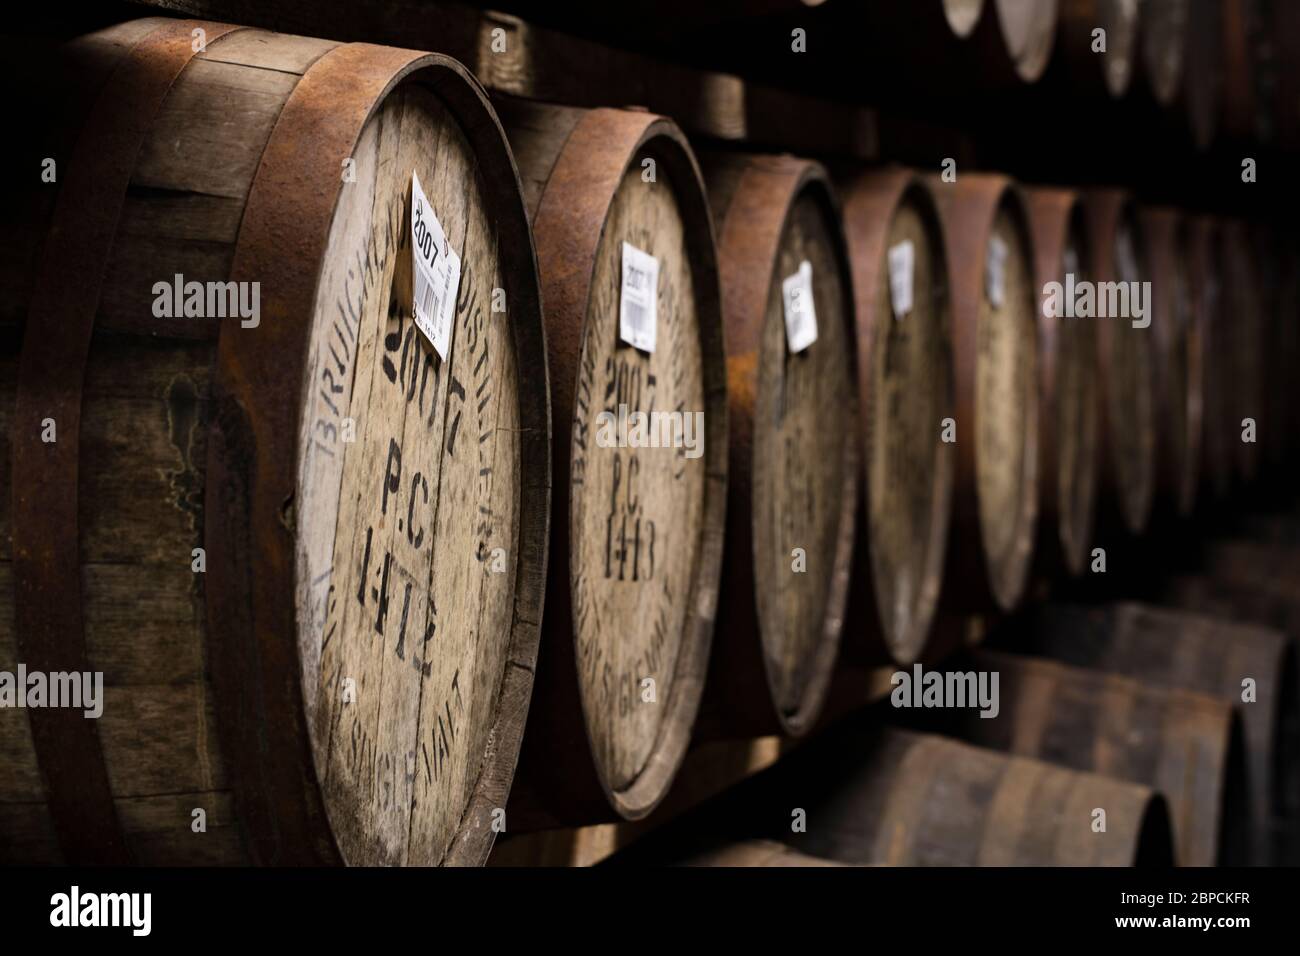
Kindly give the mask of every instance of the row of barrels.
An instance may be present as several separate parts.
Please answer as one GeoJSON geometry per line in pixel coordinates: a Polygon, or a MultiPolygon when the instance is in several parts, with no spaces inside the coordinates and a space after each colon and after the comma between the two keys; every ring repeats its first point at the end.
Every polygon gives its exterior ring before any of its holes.
{"type": "Polygon", "coordinates": [[[995,636],[1002,649],[973,651],[946,663],[941,680],[953,688],[972,675],[1001,678],[988,698],[970,686],[966,703],[911,711],[907,702],[882,703],[828,731],[752,781],[613,857],[613,865],[647,862],[718,866],[896,865],[1146,866],[1293,865],[1300,849],[1300,705],[1295,641],[1278,629],[1175,608],[1127,602],[1107,605],[1045,605],[995,636]]]}
{"type": "Polygon", "coordinates": [[[870,4],[846,0],[732,0],[704,5],[678,0],[659,3],[652,21],[595,0],[580,0],[559,11],[521,0],[506,3],[506,7],[584,32],[596,27],[621,42],[700,59],[739,58],[731,66],[744,72],[761,71],[764,60],[788,80],[809,75],[828,88],[832,84],[863,100],[889,106],[888,97],[909,96],[950,101],[977,90],[984,94],[1040,86],[1063,108],[1108,105],[1126,99],[1170,120],[1200,150],[1219,138],[1300,145],[1300,68],[1295,61],[1300,37],[1300,19],[1292,3],[1263,0],[875,0],[870,4]],[[904,90],[889,80],[906,75],[904,90]]]}
{"type": "MultiPolygon", "coordinates": [[[[217,23],[155,18],[122,23],[72,41],[50,57],[53,95],[19,149],[31,159],[0,267],[0,686],[0,859],[67,862],[482,863],[502,830],[648,815],[673,783],[701,708],[717,733],[804,732],[819,716],[845,628],[856,652],[906,663],[923,653],[941,594],[958,611],[1015,607],[1035,559],[1083,571],[1096,509],[1140,533],[1159,500],[1188,513],[1205,461],[1224,489],[1257,474],[1256,446],[1292,455],[1284,376],[1263,373],[1295,325],[1295,287],[1259,302],[1246,224],[1143,208],[1120,190],[1025,189],[997,175],[930,176],[892,167],[833,179],[815,161],[695,151],[670,119],[635,110],[583,110],[489,98],[461,64],[437,54],[276,34],[217,23]],[[1150,329],[1122,319],[1059,319],[1043,313],[1040,290],[1066,276],[1154,281],[1150,329]],[[102,716],[53,697],[54,675],[103,675],[102,716]],[[1240,447],[1242,418],[1258,421],[1261,441],[1240,447]]],[[[1260,243],[1293,258],[1289,237],[1259,228],[1260,243]]]]}

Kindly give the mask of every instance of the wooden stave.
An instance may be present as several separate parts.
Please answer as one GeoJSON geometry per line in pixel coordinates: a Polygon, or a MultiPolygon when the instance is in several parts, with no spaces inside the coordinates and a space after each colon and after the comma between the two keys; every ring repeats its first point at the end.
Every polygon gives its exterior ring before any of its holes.
{"type": "MultiPolygon", "coordinates": [[[[1085,460],[1082,500],[1075,500],[1072,517],[1060,500],[1058,470],[1061,466],[1058,438],[1061,434],[1057,405],[1061,379],[1059,318],[1049,317],[1041,307],[1039,312],[1040,414],[1040,501],[1039,542],[1035,556],[1046,571],[1062,565],[1071,576],[1080,576],[1086,568],[1088,551],[1091,542],[1099,476],[1099,411],[1096,391],[1096,336],[1083,336],[1085,347],[1079,381],[1086,391],[1082,403],[1086,416],[1082,436],[1075,439],[1085,460]]],[[[1024,191],[1032,233],[1037,286],[1042,288],[1062,275],[1064,251],[1073,232],[1084,279],[1091,274],[1087,258],[1089,250],[1081,197],[1075,190],[1035,187],[1024,191]]]]}
{"type": "Polygon", "coordinates": [[[940,736],[893,728],[863,728],[844,747],[830,786],[809,794],[807,774],[788,773],[774,783],[762,801],[779,818],[790,807],[807,808],[808,832],[777,837],[801,853],[849,864],[922,866],[983,865],[1169,865],[1173,856],[1165,798],[1147,787],[979,748],[940,736]],[[1097,806],[1107,809],[1107,830],[1103,839],[1091,831],[1091,810],[1097,806]],[[1067,810],[1076,815],[1068,829],[1063,821],[1067,810]]]}
{"type": "Polygon", "coordinates": [[[1244,791],[1231,785],[1230,774],[1239,774],[1243,743],[1240,719],[1229,702],[1202,694],[1168,688],[1148,688],[1135,679],[1020,655],[981,650],[972,652],[966,660],[975,671],[1000,674],[1001,713],[989,720],[976,711],[953,712],[943,726],[967,743],[1132,782],[1165,794],[1173,823],[1178,864],[1194,866],[1240,863],[1247,858],[1240,829],[1245,822],[1244,791]]]}
{"type": "MultiPolygon", "coordinates": [[[[955,416],[958,426],[955,476],[953,541],[949,545],[944,579],[953,583],[944,599],[950,609],[1011,611],[1019,604],[1027,587],[1038,518],[1039,421],[1038,394],[1039,322],[1030,318],[1029,370],[1026,381],[1024,434],[1020,437],[1022,462],[1011,552],[1007,563],[998,567],[988,550],[979,483],[979,413],[977,380],[980,362],[979,333],[986,296],[984,279],[987,246],[997,215],[1008,214],[1021,238],[1021,259],[1027,281],[1033,283],[1035,270],[1028,212],[1019,188],[1007,177],[990,174],[965,174],[952,184],[933,173],[925,178],[940,214],[953,294],[953,344],[955,379],[955,416]],[[962,439],[963,430],[977,437],[962,439]]],[[[1042,311],[1031,284],[1021,308],[1025,316],[1038,316],[1042,311]]]]}
{"type": "Polygon", "coordinates": [[[525,737],[516,782],[507,811],[515,830],[644,818],[663,799],[685,755],[702,694],[716,610],[727,481],[727,416],[721,309],[713,231],[699,166],[683,134],[671,120],[642,111],[561,107],[500,97],[496,101],[513,148],[534,230],[544,302],[553,422],[552,467],[556,487],[568,486],[574,412],[591,269],[603,229],[604,216],[620,179],[643,148],[657,147],[672,166],[675,180],[691,186],[686,198],[697,203],[692,266],[704,280],[696,282],[705,354],[706,455],[706,504],[692,606],[694,615],[689,652],[680,654],[672,715],[662,723],[657,749],[631,791],[614,791],[596,766],[573,645],[575,620],[569,578],[572,549],[566,495],[553,495],[547,615],[535,689],[536,711],[546,714],[545,725],[533,720],[525,737]],[[590,165],[592,172],[580,182],[572,172],[564,185],[568,198],[548,195],[553,171],[562,162],[590,165]],[[527,137],[534,121],[563,130],[559,144],[527,137]],[[595,162],[574,148],[574,135],[587,122],[584,142],[601,145],[595,162]],[[565,210],[574,211],[574,221],[563,220],[565,210]]]}
{"type": "Polygon", "coordinates": [[[1194,318],[1188,273],[1190,238],[1190,228],[1182,213],[1171,207],[1142,206],[1139,211],[1152,289],[1152,329],[1156,340],[1155,359],[1157,404],[1157,507],[1183,519],[1192,515],[1199,480],[1200,410],[1202,406],[1198,328],[1194,318]],[[1186,329],[1174,328],[1174,310],[1179,308],[1176,289],[1181,282],[1187,296],[1186,329]]]}
{"type": "Polygon", "coordinates": [[[1299,667],[1291,640],[1273,629],[1210,615],[1222,607],[1185,598],[1177,602],[1187,607],[1199,605],[1195,613],[1128,602],[1096,608],[1050,606],[1015,632],[1017,648],[1048,656],[1071,665],[1127,676],[1147,684],[1180,689],[1234,703],[1240,702],[1242,674],[1255,676],[1261,701],[1268,700],[1267,708],[1243,707],[1241,713],[1254,841],[1252,857],[1261,862],[1268,859],[1266,826],[1270,816],[1283,811],[1279,781],[1293,779],[1295,762],[1284,740],[1285,728],[1300,715],[1300,700],[1295,689],[1299,667]]]}
{"type": "Polygon", "coordinates": [[[796,200],[812,196],[826,217],[832,240],[839,240],[831,256],[839,261],[844,300],[843,309],[847,335],[853,335],[851,278],[838,201],[826,169],[818,163],[791,157],[763,157],[747,154],[706,154],[702,159],[718,241],[728,359],[729,443],[727,527],[719,617],[697,735],[701,737],[774,734],[801,736],[814,725],[826,700],[841,640],[854,557],[860,473],[856,407],[846,420],[838,531],[832,555],[826,609],[817,649],[809,664],[796,710],[779,707],[756,601],[758,587],[752,554],[755,540],[751,476],[757,464],[752,436],[759,384],[758,355],[770,283],[779,297],[777,258],[796,200]],[[734,223],[727,217],[744,202],[734,223]]]}
{"type": "MultiPolygon", "coordinates": [[[[845,654],[857,654],[870,662],[895,661],[905,664],[917,659],[925,648],[938,606],[952,517],[955,458],[949,446],[936,439],[931,496],[930,536],[926,546],[924,579],[903,633],[898,633],[885,616],[880,597],[882,568],[876,558],[871,527],[871,417],[873,413],[875,380],[872,362],[882,330],[894,317],[877,315],[876,297],[889,280],[887,269],[882,267],[889,240],[889,227],[899,208],[911,203],[928,229],[930,250],[936,266],[936,296],[941,314],[937,319],[941,340],[949,342],[952,319],[945,246],[937,208],[918,174],[901,166],[867,172],[838,182],[852,274],[864,475],[862,501],[864,547],[858,548],[854,579],[871,581],[871,586],[853,589],[846,614],[849,630],[862,633],[865,639],[845,646],[845,654]]],[[[949,416],[954,410],[953,358],[950,347],[944,355],[940,407],[949,416]]]]}
{"type": "MultiPolygon", "coordinates": [[[[286,41],[304,46],[316,45],[319,55],[343,49],[353,55],[350,85],[357,86],[364,77],[381,85],[371,104],[356,104],[364,111],[357,121],[357,131],[390,90],[406,79],[440,83],[450,115],[458,122],[469,118],[469,134],[485,161],[494,156],[498,163],[488,172],[497,188],[494,208],[509,220],[511,191],[517,197],[517,178],[502,132],[482,90],[464,68],[450,59],[437,55],[312,40],[286,37],[286,41]]],[[[209,858],[209,862],[277,862],[289,859],[317,862],[340,862],[342,858],[317,795],[311,792],[316,786],[310,749],[301,738],[276,755],[286,765],[279,781],[297,776],[293,786],[303,790],[295,795],[260,793],[248,777],[235,773],[233,781],[237,801],[243,808],[260,801],[268,805],[276,798],[276,811],[292,810],[296,799],[304,810],[301,823],[295,818],[274,823],[275,835],[269,838],[265,831],[245,833],[245,845],[241,847],[237,838],[221,857],[209,858]],[[298,748],[296,755],[289,759],[293,747],[298,748]]],[[[528,666],[519,668],[500,689],[508,699],[507,713],[493,713],[492,746],[483,758],[472,802],[476,808],[474,813],[467,812],[447,852],[446,863],[482,863],[490,849],[494,833],[485,823],[485,816],[491,807],[504,804],[504,791],[509,785],[523,721],[520,703],[526,711],[531,671],[531,658],[536,652],[536,625],[516,618],[512,639],[514,658],[528,666]]],[[[526,316],[531,300],[533,315],[537,315],[537,295],[531,243],[521,203],[516,201],[512,240],[523,243],[522,260],[518,247],[503,254],[503,261],[522,267],[518,277],[508,277],[512,300],[526,316]],[[530,276],[533,282],[531,296],[528,289],[530,276]]],[[[531,575],[539,580],[545,559],[545,523],[531,519],[521,523],[521,551],[528,551],[527,559],[521,559],[520,581],[531,575]]],[[[292,711],[300,699],[295,697],[293,683],[297,665],[296,652],[282,653],[283,648],[269,653],[279,654],[279,677],[289,689],[284,694],[290,701],[282,711],[291,730],[283,739],[302,732],[301,715],[292,711]]],[[[227,765],[233,765],[239,758],[238,749],[230,739],[241,731],[256,736],[258,727],[231,725],[232,711],[227,697],[220,705],[224,719],[221,743],[227,765]]],[[[159,20],[172,31],[181,31],[183,45],[190,47],[190,26],[204,26],[210,49],[226,25],[184,21],[159,20]]],[[[213,579],[209,579],[209,605],[220,600],[219,565],[236,560],[233,556],[212,548],[210,539],[201,538],[197,541],[212,550],[213,579]]],[[[540,616],[540,590],[535,579],[533,595],[517,594],[516,613],[536,618],[540,616]]],[[[199,341],[217,339],[217,324],[203,321],[186,334],[199,341]]],[[[544,431],[547,427],[545,403],[528,411],[524,417],[544,431]]],[[[528,454],[528,449],[545,446],[545,439],[524,441],[524,455],[536,461],[538,456],[528,454]]],[[[127,332],[151,332],[147,321],[124,327],[127,332]]],[[[272,35],[251,30],[243,36],[255,39],[272,35]]],[[[524,341],[530,333],[516,325],[517,339],[524,341]]],[[[216,817],[233,815],[223,805],[216,808],[216,817]]],[[[331,166],[327,178],[341,181],[337,169],[331,166]]],[[[543,480],[537,500],[543,500],[549,492],[543,480]]],[[[115,317],[106,324],[113,329],[124,328],[115,317]]],[[[348,97],[342,96],[331,105],[339,107],[346,105],[348,97]]],[[[193,862],[188,856],[171,857],[172,862],[193,862]]],[[[158,326],[157,333],[175,333],[175,329],[158,326]]],[[[309,58],[302,70],[309,71],[316,61],[309,58]]],[[[511,231],[511,223],[504,223],[503,237],[511,231]]],[[[250,829],[248,815],[244,813],[242,823],[250,829]]],[[[540,317],[533,330],[540,336],[540,317]]],[[[222,668],[221,660],[214,662],[214,671],[222,668]]],[[[292,451],[285,457],[297,460],[292,451]]],[[[217,362],[212,359],[215,379],[217,362]]],[[[545,396],[544,383],[538,393],[545,396]]],[[[219,400],[214,396],[211,403],[216,406],[219,400]]],[[[287,391],[296,392],[296,384],[287,391]]],[[[257,185],[255,176],[249,184],[257,185]]],[[[213,353],[220,347],[212,344],[213,353]]],[[[212,615],[222,616],[210,608],[212,615]]]]}
{"type": "MultiPolygon", "coordinates": [[[[1152,370],[1154,361],[1152,344],[1139,336],[1149,336],[1150,329],[1132,329],[1130,319],[1112,317],[1098,320],[1098,364],[1102,386],[1102,496],[1111,507],[1099,512],[1099,525],[1118,525],[1130,536],[1140,535],[1147,527],[1153,507],[1156,467],[1155,396],[1152,370]],[[1136,434],[1128,437],[1139,446],[1138,475],[1121,474],[1130,456],[1119,446],[1119,424],[1137,420],[1136,434]],[[1136,360],[1147,359],[1128,383],[1114,357],[1117,349],[1131,350],[1139,341],[1147,344],[1136,360]],[[1125,412],[1117,414],[1112,402],[1125,402],[1125,412]],[[1138,390],[1139,395],[1120,395],[1120,390],[1138,390]],[[1136,398],[1139,407],[1135,410],[1129,398],[1136,398]]],[[[1119,230],[1127,224],[1133,239],[1139,281],[1145,279],[1144,246],[1132,199],[1123,189],[1095,188],[1085,191],[1085,209],[1088,219],[1095,281],[1100,284],[1120,280],[1116,259],[1119,230]]]]}

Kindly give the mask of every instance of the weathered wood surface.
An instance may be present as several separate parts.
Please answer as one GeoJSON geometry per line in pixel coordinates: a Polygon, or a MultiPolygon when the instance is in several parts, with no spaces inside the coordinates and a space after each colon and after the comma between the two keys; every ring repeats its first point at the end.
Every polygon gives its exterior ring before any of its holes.
{"type": "Polygon", "coordinates": [[[1023,627],[1017,627],[1007,646],[1053,657],[1069,664],[1133,678],[1147,685],[1176,688],[1216,697],[1237,707],[1242,717],[1252,827],[1255,841],[1252,856],[1261,863],[1269,858],[1267,825],[1271,816],[1297,804],[1297,775],[1300,764],[1296,734],[1300,719],[1295,648],[1284,632],[1243,622],[1226,596],[1185,582],[1168,596],[1177,604],[1198,609],[1203,614],[1129,603],[1093,608],[1054,606],[1041,610],[1023,627]],[[1245,703],[1246,681],[1250,682],[1254,701],[1245,703]]]}
{"type": "Polygon", "coordinates": [[[1070,273],[1076,282],[1089,280],[1087,231],[1081,201],[1077,191],[1044,187],[1025,189],[1024,196],[1032,235],[1039,338],[1039,545],[1035,552],[1038,565],[1046,574],[1061,565],[1074,577],[1084,573],[1092,539],[1100,459],[1100,393],[1097,368],[1097,337],[1088,320],[1050,314],[1043,291],[1053,282],[1065,284],[1070,273]]]}
{"type": "Polygon", "coordinates": [[[837,655],[849,586],[860,486],[859,432],[852,341],[852,288],[838,205],[826,173],[818,164],[792,158],[715,153],[702,160],[717,230],[727,346],[730,462],[727,543],[719,621],[699,733],[708,734],[803,733],[821,711],[837,655]],[[811,269],[816,341],[794,354],[788,346],[783,285],[806,265],[811,269]]]}
{"type": "Polygon", "coordinates": [[[511,100],[499,104],[518,162],[534,229],[546,314],[554,412],[554,469],[562,493],[555,498],[547,638],[538,680],[541,717],[529,727],[515,806],[525,825],[594,822],[615,814],[631,820],[647,815],[665,794],[685,753],[705,679],[720,576],[727,468],[726,382],[718,279],[709,210],[695,159],[675,123],[642,111],[586,111],[511,100]],[[659,261],[656,346],[650,353],[620,340],[620,296],[625,243],[659,261]],[[607,424],[624,413],[676,412],[688,417],[695,448],[676,440],[671,447],[634,447],[607,424]]]}
{"type": "Polygon", "coordinates": [[[943,419],[954,415],[952,307],[945,250],[934,201],[914,172],[893,168],[860,174],[840,183],[855,302],[857,368],[864,462],[864,548],[859,549],[857,578],[872,585],[854,589],[850,596],[850,633],[863,634],[858,647],[878,659],[915,660],[925,645],[936,608],[948,540],[955,461],[953,445],[942,440],[943,419]],[[900,318],[895,314],[889,267],[890,252],[906,243],[912,245],[911,311],[900,318]]]}
{"type": "MultiPolygon", "coordinates": [[[[185,21],[136,21],[81,39],[69,48],[69,74],[100,83],[77,147],[60,155],[61,204],[91,181],[122,208],[113,237],[86,266],[98,279],[80,309],[93,335],[81,383],[81,421],[59,422],[58,441],[80,456],[75,537],[86,663],[104,674],[106,705],[97,731],[126,859],[153,863],[254,862],[481,863],[493,844],[493,809],[504,807],[528,705],[540,616],[549,508],[547,392],[536,272],[524,209],[504,136],[482,92],[462,67],[446,58],[185,21]],[[414,171],[462,262],[448,361],[439,360],[411,323],[409,208],[414,171]],[[260,320],[158,314],[153,284],[185,280],[260,283],[260,320]],[[143,56],[171,56],[179,75],[151,110],[132,80],[143,56]],[[94,125],[97,116],[131,118],[142,145],[115,168],[115,144],[94,125]],[[115,68],[81,74],[78,63],[116,60],[115,68]],[[191,830],[193,808],[207,811],[207,833],[191,830]],[[193,52],[191,28],[206,30],[206,48],[193,52]]],[[[0,803],[6,858],[75,861],[65,823],[44,810],[52,797],[45,755],[26,733],[37,712],[4,710],[0,740],[7,767],[0,803]]],[[[24,536],[6,501],[0,511],[0,656],[6,670],[23,659],[21,564],[24,536]]],[[[5,294],[6,317],[28,313],[24,351],[41,335],[49,290],[37,278],[24,299],[5,294]]],[[[19,375],[19,329],[7,326],[0,384],[8,416],[19,375]]],[[[19,509],[29,476],[7,442],[0,460],[19,509]]],[[[9,420],[4,434],[39,431],[41,422],[9,420]]],[[[61,255],[63,231],[46,241],[45,257],[61,255]]],[[[39,239],[48,225],[30,220],[21,227],[39,239]]],[[[59,647],[82,640],[64,628],[59,647]]],[[[66,229],[60,204],[52,229],[66,229]]]]}
{"type": "Polygon", "coordinates": [[[950,665],[953,670],[999,675],[999,711],[992,717],[976,709],[945,710],[924,725],[983,747],[1140,784],[1164,795],[1169,804],[1179,865],[1239,864],[1249,859],[1247,787],[1241,728],[1231,700],[1165,687],[1150,687],[1135,679],[1012,654],[978,651],[950,665]]]}
{"type": "Polygon", "coordinates": [[[1203,397],[1202,388],[1200,327],[1197,323],[1191,289],[1190,231],[1188,222],[1179,211],[1168,207],[1142,207],[1139,214],[1151,286],[1151,332],[1155,337],[1156,411],[1158,440],[1156,490],[1158,504],[1163,512],[1184,518],[1191,515],[1200,478],[1200,444],[1203,397]]]}
{"type": "Polygon", "coordinates": [[[1129,195],[1116,189],[1093,189],[1085,192],[1085,206],[1092,249],[1090,258],[1097,287],[1099,307],[1103,297],[1114,303],[1121,314],[1093,318],[1099,337],[1099,363],[1103,395],[1103,492],[1111,507],[1098,518],[1111,523],[1117,518],[1128,534],[1139,535],[1146,529],[1153,505],[1156,474],[1156,453],[1154,335],[1150,327],[1139,327],[1131,292],[1149,279],[1136,209],[1129,195]],[[1122,283],[1130,295],[1103,296],[1103,284],[1122,283]]]}
{"type": "Polygon", "coordinates": [[[720,822],[734,819],[733,831],[757,820],[777,821],[747,835],[781,840],[801,853],[846,863],[918,866],[1093,866],[1170,865],[1172,854],[1169,817],[1164,799],[1151,788],[1018,756],[1000,754],[938,736],[875,726],[860,717],[848,728],[785,760],[721,810],[720,822]],[[806,832],[790,832],[796,809],[806,812],[806,832]],[[1105,832],[1096,827],[1098,809],[1105,810],[1105,832]]]}
{"type": "Polygon", "coordinates": [[[1006,177],[966,173],[946,183],[938,174],[925,177],[941,216],[950,277],[955,388],[954,440],[956,461],[953,540],[948,552],[946,603],[963,610],[1012,609],[1019,603],[1025,589],[1036,529],[1038,498],[1038,314],[1040,310],[1027,215],[1018,191],[1006,177]]]}

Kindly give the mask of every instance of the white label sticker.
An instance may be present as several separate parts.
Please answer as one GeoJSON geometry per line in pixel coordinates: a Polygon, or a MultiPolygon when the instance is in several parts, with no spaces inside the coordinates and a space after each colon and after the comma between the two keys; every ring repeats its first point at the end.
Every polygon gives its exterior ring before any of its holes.
{"type": "Polygon", "coordinates": [[[1008,247],[1002,239],[995,235],[989,238],[986,260],[986,294],[991,305],[996,309],[1002,308],[1005,297],[1005,265],[1008,253],[1008,247]]]}
{"type": "Polygon", "coordinates": [[[422,189],[417,175],[413,171],[411,217],[414,284],[413,299],[415,324],[429,341],[443,361],[448,360],[455,305],[461,270],[461,257],[452,249],[439,221],[422,189]]]}
{"type": "Polygon", "coordinates": [[[624,241],[622,247],[622,272],[619,325],[621,339],[639,350],[653,353],[656,343],[656,317],[659,264],[657,258],[624,241]]]}
{"type": "Polygon", "coordinates": [[[913,310],[913,295],[915,252],[913,243],[908,239],[889,247],[888,254],[889,285],[892,309],[896,319],[904,319],[913,310]]]}
{"type": "Polygon", "coordinates": [[[796,273],[783,280],[782,290],[788,347],[791,353],[801,352],[817,340],[817,325],[812,284],[812,264],[804,259],[796,273]]]}

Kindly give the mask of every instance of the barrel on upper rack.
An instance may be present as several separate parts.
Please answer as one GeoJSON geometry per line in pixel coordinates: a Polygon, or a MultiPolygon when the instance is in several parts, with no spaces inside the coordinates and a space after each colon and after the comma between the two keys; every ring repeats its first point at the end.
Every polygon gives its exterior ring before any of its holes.
{"type": "Polygon", "coordinates": [[[1097,328],[1103,400],[1103,495],[1110,505],[1101,518],[1110,523],[1117,518],[1129,535],[1139,535],[1146,529],[1152,509],[1156,482],[1156,431],[1155,336],[1151,328],[1151,304],[1145,294],[1149,277],[1139,219],[1132,199],[1120,189],[1098,188],[1085,192],[1085,207],[1092,246],[1090,261],[1095,278],[1093,316],[1089,319],[1097,328]]]}
{"type": "Polygon", "coordinates": [[[855,580],[871,584],[851,589],[848,617],[856,646],[844,648],[876,659],[915,660],[927,641],[940,590],[951,516],[954,446],[943,440],[944,421],[954,415],[951,299],[947,264],[938,215],[932,198],[917,175],[900,167],[860,173],[840,183],[852,276],[860,422],[862,438],[864,481],[863,547],[859,548],[855,580]]]}
{"type": "Polygon", "coordinates": [[[1179,865],[1239,864],[1249,859],[1247,786],[1241,725],[1230,700],[1177,689],[1150,687],[1135,679],[1012,654],[976,651],[951,664],[945,679],[998,675],[997,711],[973,707],[939,711],[934,728],[976,745],[1133,782],[1163,793],[1169,803],[1179,865]]]}
{"type": "Polygon", "coordinates": [[[1004,176],[965,173],[950,183],[937,174],[926,177],[943,225],[952,299],[952,330],[955,377],[955,415],[943,428],[943,441],[955,445],[956,465],[953,539],[948,552],[948,604],[957,610],[1014,609],[1024,593],[1036,530],[1038,494],[1039,434],[1038,316],[1040,307],[1027,211],[1019,190],[1004,176]]]}
{"type": "Polygon", "coordinates": [[[1192,513],[1199,479],[1201,420],[1203,402],[1201,364],[1201,326],[1197,323],[1191,289],[1190,227],[1186,218],[1173,207],[1141,207],[1139,216],[1151,286],[1151,330],[1155,347],[1157,447],[1156,505],[1161,511],[1184,519],[1192,513]]]}
{"type": "Polygon", "coordinates": [[[1069,189],[1031,188],[1024,191],[1034,256],[1034,289],[1040,292],[1038,318],[1040,386],[1039,399],[1039,544],[1035,552],[1045,572],[1061,564],[1073,576],[1085,571],[1092,536],[1100,457],[1100,391],[1097,370],[1097,337],[1090,320],[1073,317],[1073,304],[1079,284],[1090,280],[1086,221],[1079,193],[1069,189]]]}
{"type": "Polygon", "coordinates": [[[103,673],[102,718],[84,720],[80,709],[5,709],[0,715],[0,843],[8,860],[160,863],[481,863],[491,849],[495,808],[504,807],[531,693],[545,565],[549,495],[548,396],[536,264],[517,175],[499,123],[481,88],[458,62],[436,54],[296,37],[214,23],[153,19],[122,24],[73,41],[60,70],[76,87],[66,107],[80,119],[41,134],[58,170],[44,221],[23,222],[33,259],[8,275],[0,322],[0,465],[7,494],[0,506],[0,662],[5,671],[103,673]],[[413,216],[441,278],[419,300],[448,331],[442,356],[413,322],[413,216]]]}
{"type": "Polygon", "coordinates": [[[712,153],[702,159],[717,235],[726,338],[730,449],[726,552],[718,623],[699,731],[747,736],[806,731],[821,710],[838,651],[850,580],[860,483],[860,465],[851,278],[837,200],[824,169],[817,163],[794,158],[712,153]]]}
{"type": "Polygon", "coordinates": [[[1090,99],[1115,100],[1123,98],[1129,90],[1141,52],[1139,46],[1139,4],[1123,0],[1061,0],[1055,55],[1066,82],[1075,95],[1090,99]]]}
{"type": "Polygon", "coordinates": [[[1226,135],[1235,139],[1268,142],[1274,135],[1274,92],[1277,64],[1274,46],[1277,40],[1270,17],[1271,9],[1275,4],[1266,0],[1221,0],[1218,33],[1223,65],[1223,128],[1226,135]]]}
{"type": "Polygon", "coordinates": [[[853,738],[843,738],[830,765],[776,767],[771,784],[746,797],[747,812],[786,822],[780,839],[801,853],[845,863],[914,866],[1169,866],[1173,859],[1169,812],[1164,798],[1150,787],[975,747],[940,736],[877,726],[856,726],[853,738]],[[789,832],[795,810],[806,811],[806,832],[789,832]]]}
{"type": "Polygon", "coordinates": [[[666,793],[686,751],[706,676],[721,569],[727,469],[726,370],[717,265],[709,209],[695,155],[673,121],[642,111],[570,108],[505,99],[498,104],[516,157],[537,246],[552,382],[555,494],[546,629],[538,672],[536,717],[529,723],[510,819],[526,827],[646,816],[666,793]]]}
{"type": "MultiPolygon", "coordinates": [[[[1014,631],[1014,647],[1054,658],[1073,665],[1134,678],[1144,685],[1175,688],[1212,696],[1239,707],[1242,719],[1255,860],[1266,862],[1270,851],[1267,827],[1270,817],[1300,805],[1300,737],[1300,699],[1297,695],[1296,651],[1285,635],[1273,629],[1242,623],[1237,619],[1129,603],[1092,608],[1053,605],[1039,610],[1014,631]]],[[[1193,593],[1205,610],[1225,610],[1207,603],[1210,596],[1200,591],[1193,593]]]]}

